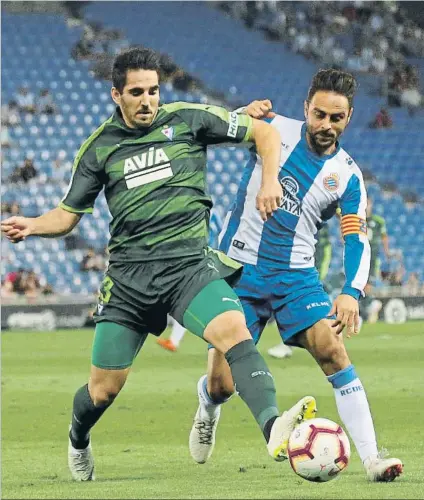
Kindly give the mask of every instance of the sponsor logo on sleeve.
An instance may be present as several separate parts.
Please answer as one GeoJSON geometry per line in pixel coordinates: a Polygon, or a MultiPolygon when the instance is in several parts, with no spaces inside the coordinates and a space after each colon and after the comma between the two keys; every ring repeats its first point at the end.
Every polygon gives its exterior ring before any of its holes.
{"type": "Polygon", "coordinates": [[[230,112],[232,113],[229,113],[229,125],[227,133],[227,136],[232,138],[236,138],[238,129],[238,114],[234,112],[230,112]]]}

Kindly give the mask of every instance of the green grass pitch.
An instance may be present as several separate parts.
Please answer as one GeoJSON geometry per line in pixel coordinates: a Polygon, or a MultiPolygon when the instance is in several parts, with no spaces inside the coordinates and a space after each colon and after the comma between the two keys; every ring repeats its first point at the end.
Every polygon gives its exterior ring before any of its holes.
{"type": "MultiPolygon", "coordinates": [[[[97,480],[92,483],[72,483],[67,468],[67,434],[73,396],[76,389],[87,381],[93,331],[87,330],[43,333],[5,332],[2,337],[2,498],[102,498],[106,499],[155,498],[202,498],[231,499],[259,498],[322,499],[424,499],[424,441],[423,436],[424,322],[402,325],[365,325],[359,336],[346,341],[351,357],[366,388],[374,416],[379,443],[405,462],[404,475],[392,484],[372,484],[367,482],[357,454],[353,451],[349,468],[334,481],[323,484],[308,483],[295,476],[288,463],[276,463],[267,455],[264,441],[252,417],[240,398],[234,398],[225,405],[218,431],[215,452],[208,464],[198,465],[191,460],[188,449],[188,435],[197,405],[196,382],[205,369],[206,345],[200,340],[188,334],[177,354],[164,351],[150,338],[136,361],[127,385],[93,431],[93,446],[95,455],[97,480]]],[[[331,387],[307,353],[297,349],[291,360],[274,360],[265,354],[276,381],[280,409],[287,408],[307,393],[315,396],[318,403],[318,415],[339,421],[331,387]]],[[[278,341],[277,332],[271,327],[264,333],[260,346],[262,352],[278,341]]]]}

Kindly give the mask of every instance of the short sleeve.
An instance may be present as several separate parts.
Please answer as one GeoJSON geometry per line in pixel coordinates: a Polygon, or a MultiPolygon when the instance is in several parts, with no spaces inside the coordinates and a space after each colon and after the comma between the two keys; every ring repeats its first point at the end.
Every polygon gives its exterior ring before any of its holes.
{"type": "Polygon", "coordinates": [[[95,200],[102,189],[104,185],[104,172],[98,164],[94,149],[87,149],[81,156],[78,154],[74,163],[72,176],[66,193],[59,206],[65,210],[75,213],[92,213],[95,200]]]}
{"type": "Polygon", "coordinates": [[[187,123],[197,140],[206,145],[210,145],[224,143],[236,143],[247,142],[251,139],[251,135],[253,126],[253,120],[250,116],[229,111],[224,108],[218,106],[183,103],[176,103],[173,105],[166,105],[170,110],[174,107],[180,117],[187,123]]]}

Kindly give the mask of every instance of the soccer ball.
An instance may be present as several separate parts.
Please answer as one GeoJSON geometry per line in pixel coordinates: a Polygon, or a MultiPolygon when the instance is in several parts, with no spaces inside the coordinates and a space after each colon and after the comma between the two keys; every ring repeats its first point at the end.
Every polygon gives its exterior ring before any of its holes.
{"type": "Polygon", "coordinates": [[[293,430],[290,436],[288,444],[288,455],[291,466],[295,473],[307,480],[317,482],[325,482],[333,479],[342,471],[346,468],[349,462],[350,452],[350,445],[348,437],[340,425],[330,420],[323,418],[315,418],[303,422],[293,430]]]}

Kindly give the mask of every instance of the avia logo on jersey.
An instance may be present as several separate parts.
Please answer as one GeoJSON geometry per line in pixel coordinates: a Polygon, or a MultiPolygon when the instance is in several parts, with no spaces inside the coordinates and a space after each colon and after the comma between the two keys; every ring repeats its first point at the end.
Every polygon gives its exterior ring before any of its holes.
{"type": "Polygon", "coordinates": [[[331,192],[337,191],[337,190],[339,186],[339,175],[336,173],[331,173],[323,179],[323,184],[325,189],[331,192]]]}
{"type": "Polygon", "coordinates": [[[230,112],[232,113],[229,113],[229,125],[227,133],[227,136],[232,138],[236,138],[238,129],[238,114],[234,112],[230,112]]]}
{"type": "Polygon", "coordinates": [[[148,151],[132,157],[125,159],[124,164],[124,175],[128,189],[136,187],[173,176],[170,161],[168,157],[162,148],[156,149],[152,146],[148,151]]]}
{"type": "Polygon", "coordinates": [[[301,212],[301,203],[297,195],[299,188],[297,181],[293,178],[289,176],[285,176],[281,181],[281,184],[283,188],[283,198],[281,204],[279,208],[300,218],[301,212]]]}

